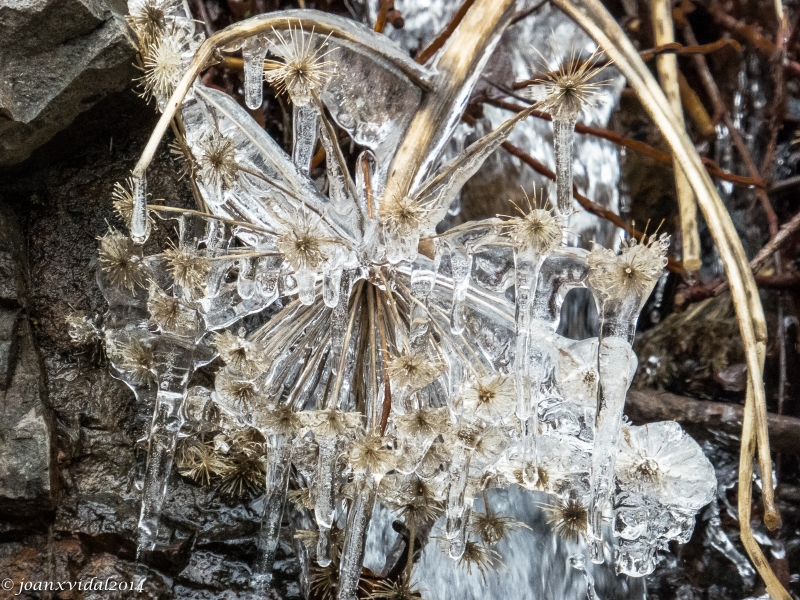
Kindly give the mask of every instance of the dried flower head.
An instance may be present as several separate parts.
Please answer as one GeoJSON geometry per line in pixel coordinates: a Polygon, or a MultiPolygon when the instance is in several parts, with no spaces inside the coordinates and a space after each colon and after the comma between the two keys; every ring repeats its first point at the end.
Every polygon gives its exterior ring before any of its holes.
{"type": "Polygon", "coordinates": [[[392,196],[385,197],[380,206],[379,213],[380,221],[386,229],[396,235],[409,235],[418,231],[424,222],[430,210],[417,199],[407,196],[392,196]]]}
{"type": "Polygon", "coordinates": [[[521,207],[512,201],[512,203],[520,216],[510,217],[503,225],[503,229],[516,247],[522,250],[529,250],[538,256],[547,256],[555,249],[560,246],[563,236],[562,228],[552,210],[547,208],[543,198],[543,190],[540,189],[538,197],[534,188],[533,200],[525,193],[526,207],[521,207]]]}
{"type": "Polygon", "coordinates": [[[324,600],[334,600],[339,582],[339,559],[331,557],[332,559],[330,563],[323,567],[316,563],[311,566],[309,581],[312,597],[324,600]]]}
{"type": "Polygon", "coordinates": [[[405,577],[394,581],[387,579],[380,580],[373,588],[369,595],[367,596],[368,600],[418,600],[422,599],[422,591],[417,588],[418,583],[412,579],[407,582],[405,577]]]}
{"type": "Polygon", "coordinates": [[[294,411],[290,405],[284,403],[277,406],[273,410],[264,411],[260,416],[262,427],[273,433],[290,437],[302,428],[302,420],[298,413],[294,411]]]}
{"type": "Polygon", "coordinates": [[[248,379],[244,379],[237,377],[226,368],[218,373],[215,380],[215,389],[219,399],[235,412],[240,413],[248,411],[259,393],[257,388],[254,382],[248,379]]]}
{"type": "Polygon", "coordinates": [[[354,471],[361,472],[368,472],[377,475],[383,475],[393,469],[395,464],[395,456],[392,450],[388,448],[386,440],[380,436],[374,433],[369,433],[359,440],[356,441],[350,453],[350,463],[354,471]]]}
{"type": "Polygon", "coordinates": [[[112,194],[112,202],[114,212],[118,219],[124,223],[126,227],[130,228],[130,222],[133,211],[133,197],[132,192],[133,186],[133,182],[132,178],[127,178],[124,183],[116,182],[112,194]]]}
{"type": "Polygon", "coordinates": [[[215,336],[214,343],[224,363],[231,369],[236,372],[250,375],[259,373],[267,367],[268,361],[256,344],[236,335],[228,330],[215,336]]]}
{"type": "Polygon", "coordinates": [[[323,410],[305,411],[298,414],[300,416],[303,426],[311,430],[315,436],[325,438],[335,438],[346,435],[355,433],[361,425],[363,416],[358,412],[345,412],[340,410],[330,409],[323,410]]]}
{"type": "Polygon", "coordinates": [[[305,208],[297,213],[291,222],[285,222],[280,225],[276,242],[277,249],[295,271],[320,271],[325,263],[329,261],[335,240],[326,235],[321,225],[322,216],[310,215],[305,208]]]}
{"type": "Polygon", "coordinates": [[[263,444],[251,441],[242,443],[234,442],[235,449],[240,451],[224,457],[224,466],[221,472],[221,479],[219,490],[222,494],[236,498],[251,497],[263,492],[265,485],[266,466],[263,459],[264,451],[263,444]]]}
{"type": "Polygon", "coordinates": [[[187,246],[177,246],[173,245],[163,253],[167,270],[180,287],[193,291],[203,291],[210,267],[207,258],[199,254],[194,248],[187,246]]]}
{"type": "Polygon", "coordinates": [[[143,97],[147,99],[154,97],[160,100],[165,100],[169,98],[182,77],[184,69],[183,55],[186,47],[186,40],[182,30],[178,29],[168,33],[164,33],[153,41],[143,52],[144,76],[141,80],[144,88],[143,97]]]}
{"type": "Polygon", "coordinates": [[[413,523],[419,526],[423,524],[435,521],[443,512],[442,500],[443,492],[414,474],[410,475],[392,474],[381,479],[379,491],[384,503],[392,509],[398,511],[407,524],[413,523]]]}
{"type": "Polygon", "coordinates": [[[215,454],[213,441],[204,441],[196,437],[189,437],[180,440],[176,450],[175,458],[176,468],[181,475],[189,478],[202,485],[209,485],[214,477],[225,471],[227,465],[215,454]]]}
{"type": "Polygon", "coordinates": [[[401,354],[391,357],[386,371],[393,383],[400,387],[408,387],[414,390],[419,390],[433,382],[442,372],[444,365],[439,359],[431,359],[423,353],[416,353],[404,350],[401,354]]]}
{"type": "Polygon", "coordinates": [[[335,62],[324,59],[333,49],[322,52],[326,45],[327,40],[315,48],[313,31],[306,36],[301,24],[295,28],[288,22],[288,39],[280,32],[273,29],[273,33],[277,38],[276,53],[282,58],[282,62],[269,60],[264,62],[265,72],[265,80],[274,85],[279,93],[286,93],[296,106],[306,106],[311,102],[313,95],[321,90],[334,72],[335,62]]]}
{"type": "Polygon", "coordinates": [[[514,411],[517,399],[513,378],[501,374],[495,374],[472,382],[463,389],[462,396],[463,406],[466,414],[473,417],[492,421],[508,418],[514,411]]]}
{"type": "Polygon", "coordinates": [[[540,101],[539,106],[542,110],[550,111],[555,118],[574,119],[584,107],[595,106],[599,100],[600,89],[610,81],[591,81],[611,63],[607,61],[600,65],[600,60],[602,53],[598,47],[587,60],[583,61],[578,58],[577,52],[573,51],[569,57],[560,61],[556,69],[550,71],[533,80],[532,84],[543,88],[544,98],[540,101]]]}
{"type": "Polygon", "coordinates": [[[150,385],[157,382],[157,375],[155,365],[155,358],[153,348],[135,337],[131,341],[121,347],[119,351],[119,368],[127,373],[132,383],[136,385],[150,385]]]}
{"type": "Polygon", "coordinates": [[[94,322],[84,311],[77,311],[69,314],[66,319],[66,323],[69,327],[69,335],[73,343],[77,345],[86,345],[97,342],[100,338],[101,334],[94,322]]]}
{"type": "Polygon", "coordinates": [[[470,528],[473,534],[479,537],[487,546],[491,546],[495,545],[505,538],[512,532],[520,528],[524,528],[531,529],[528,525],[506,516],[494,514],[480,513],[473,513],[470,524],[470,528]]]}
{"type": "Polygon", "coordinates": [[[431,439],[442,433],[446,430],[448,421],[448,413],[446,408],[425,408],[412,411],[402,415],[394,415],[392,420],[398,432],[401,436],[411,440],[416,439],[431,439]]]}
{"type": "Polygon", "coordinates": [[[571,497],[566,500],[556,496],[548,505],[542,506],[547,516],[547,523],[551,528],[554,533],[564,539],[575,539],[576,542],[579,537],[585,537],[588,525],[588,512],[586,507],[579,499],[571,497]]]}
{"type": "Polygon", "coordinates": [[[471,575],[473,567],[481,574],[484,584],[486,580],[486,572],[496,570],[504,566],[503,562],[500,559],[500,554],[494,550],[472,540],[468,540],[465,545],[464,552],[457,562],[460,567],[465,568],[471,575]]]}
{"type": "Polygon", "coordinates": [[[287,495],[288,501],[295,505],[298,509],[301,508],[312,510],[316,507],[316,503],[311,492],[310,488],[301,488],[294,490],[288,490],[287,495]]]}
{"type": "Polygon", "coordinates": [[[166,18],[170,10],[171,0],[129,0],[128,5],[129,13],[125,19],[136,34],[140,44],[140,51],[146,51],[147,47],[160,38],[166,29],[166,18]]]}
{"type": "Polygon", "coordinates": [[[196,174],[196,162],[187,143],[184,138],[176,138],[169,143],[169,151],[172,157],[178,163],[178,178],[182,179],[185,177],[194,178],[196,174]]]}
{"type": "Polygon", "coordinates": [[[217,132],[213,131],[203,136],[197,143],[196,158],[199,178],[206,184],[215,188],[230,189],[235,185],[239,169],[236,156],[234,143],[232,139],[217,132]]]}
{"type": "Polygon", "coordinates": [[[154,283],[151,283],[147,307],[150,314],[150,322],[163,331],[183,335],[189,335],[196,331],[198,326],[198,320],[197,311],[186,303],[166,293],[154,283]]]}
{"type": "Polygon", "coordinates": [[[102,271],[107,275],[110,283],[113,287],[126,289],[132,293],[136,287],[144,287],[146,276],[141,260],[139,247],[135,245],[131,239],[113,228],[110,228],[107,234],[99,238],[100,243],[99,260],[102,271]]]}
{"type": "Polygon", "coordinates": [[[589,271],[587,282],[601,303],[607,300],[620,300],[628,298],[644,302],[661,274],[667,262],[666,255],[670,239],[663,233],[660,237],[652,236],[644,243],[640,243],[633,239],[623,244],[621,254],[617,255],[611,250],[595,245],[589,255],[589,271]]]}

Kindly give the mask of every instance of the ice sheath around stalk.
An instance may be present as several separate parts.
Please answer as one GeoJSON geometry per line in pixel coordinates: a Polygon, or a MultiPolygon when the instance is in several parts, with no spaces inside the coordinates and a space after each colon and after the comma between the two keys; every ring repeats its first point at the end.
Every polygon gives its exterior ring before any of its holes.
{"type": "Polygon", "coordinates": [[[554,117],[553,122],[555,161],[556,167],[557,207],[559,214],[566,218],[572,211],[573,164],[573,147],[576,118],[561,118],[554,117]]]}
{"type": "Polygon", "coordinates": [[[130,234],[133,242],[140,245],[146,242],[150,233],[150,221],[148,216],[147,201],[147,185],[145,175],[140,178],[133,178],[133,188],[132,192],[133,202],[130,224],[130,234]]]}
{"type": "Polygon", "coordinates": [[[345,534],[340,561],[339,576],[339,587],[338,600],[355,600],[361,576],[364,559],[367,532],[371,519],[376,497],[376,483],[372,474],[366,473],[355,481],[356,492],[350,504],[346,522],[345,534]]]}

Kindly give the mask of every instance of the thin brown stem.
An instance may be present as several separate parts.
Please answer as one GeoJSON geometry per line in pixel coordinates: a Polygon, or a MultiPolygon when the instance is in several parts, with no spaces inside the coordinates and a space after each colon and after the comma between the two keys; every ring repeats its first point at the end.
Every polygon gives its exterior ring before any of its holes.
{"type": "Polygon", "coordinates": [[[450,37],[462,20],[475,0],[465,0],[453,16],[451,20],[429,45],[419,52],[415,58],[416,62],[423,64],[437,52],[445,43],[450,37]]]}
{"type": "Polygon", "coordinates": [[[657,55],[674,53],[678,55],[707,54],[715,52],[723,48],[728,47],[734,48],[737,52],[741,52],[741,47],[738,42],[730,38],[722,38],[714,42],[702,45],[695,45],[685,46],[676,42],[667,43],[659,45],[653,48],[647,49],[640,52],[640,57],[646,62],[653,59],[657,55]]]}
{"type": "MultiPolygon", "coordinates": [[[[380,338],[382,362],[384,373],[384,396],[380,424],[380,432],[381,436],[385,435],[392,404],[391,387],[391,383],[386,371],[388,356],[382,299],[379,298],[376,303],[378,327],[380,338]]],[[[380,296],[380,291],[375,287],[376,296],[380,296]]]]}

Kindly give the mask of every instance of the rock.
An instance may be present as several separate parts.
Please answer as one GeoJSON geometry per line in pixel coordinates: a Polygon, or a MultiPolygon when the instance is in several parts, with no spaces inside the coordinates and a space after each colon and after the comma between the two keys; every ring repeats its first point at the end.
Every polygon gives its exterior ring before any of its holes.
{"type": "MultiPolygon", "coordinates": [[[[115,17],[108,3],[100,0],[0,0],[0,121],[0,167],[21,162],[40,146],[73,121],[75,117],[110,92],[125,89],[134,73],[134,50],[124,36],[124,23],[119,16],[115,17]]],[[[113,3],[114,12],[124,13],[124,5],[117,2],[113,3]]]]}

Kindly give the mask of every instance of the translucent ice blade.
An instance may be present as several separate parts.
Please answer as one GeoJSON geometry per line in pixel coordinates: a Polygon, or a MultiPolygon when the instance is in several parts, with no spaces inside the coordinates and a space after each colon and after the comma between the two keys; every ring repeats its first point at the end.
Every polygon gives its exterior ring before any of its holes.
{"type": "Polygon", "coordinates": [[[251,298],[255,292],[255,289],[253,259],[249,258],[244,258],[239,260],[239,273],[237,279],[237,291],[240,297],[244,300],[251,298]]]}
{"type": "Polygon", "coordinates": [[[293,105],[293,161],[299,170],[304,173],[309,172],[312,157],[317,138],[318,116],[317,110],[312,106],[301,106],[293,105]]]}
{"type": "Polygon", "coordinates": [[[411,280],[410,284],[412,300],[411,305],[411,314],[409,330],[409,338],[412,351],[416,353],[424,353],[428,344],[428,336],[430,329],[430,314],[426,303],[431,293],[436,277],[429,260],[422,257],[412,266],[411,280]]]}
{"type": "Polygon", "coordinates": [[[326,160],[329,191],[329,197],[333,211],[343,216],[351,217],[355,216],[357,221],[361,214],[356,212],[356,194],[355,185],[351,178],[343,155],[337,139],[335,129],[320,107],[319,112],[320,126],[319,130],[322,144],[326,152],[326,160]]]}
{"type": "Polygon", "coordinates": [[[133,178],[133,206],[130,224],[130,233],[132,241],[137,244],[144,244],[148,239],[150,232],[150,225],[147,208],[146,191],[147,185],[145,175],[140,178],[133,178]]]}
{"type": "Polygon", "coordinates": [[[269,446],[267,455],[265,497],[260,531],[257,541],[259,553],[255,568],[254,581],[259,587],[266,588],[272,579],[271,575],[279,540],[280,529],[286,500],[292,447],[291,442],[285,435],[270,435],[269,446]]]}
{"type": "Polygon", "coordinates": [[[365,238],[370,236],[370,227],[374,225],[373,220],[377,218],[379,208],[376,203],[378,195],[375,185],[376,169],[376,163],[374,154],[370,150],[366,150],[359,155],[356,163],[355,178],[357,200],[362,214],[366,222],[365,227],[365,238]]]}
{"type": "Polygon", "coordinates": [[[339,573],[339,587],[338,600],[355,600],[361,576],[364,560],[366,538],[375,502],[375,490],[371,475],[367,475],[365,480],[357,483],[357,491],[352,501],[348,512],[345,530],[345,536],[341,553],[339,573]]]}
{"type": "Polygon", "coordinates": [[[530,401],[530,389],[531,385],[529,363],[528,359],[531,342],[532,311],[539,271],[542,260],[532,252],[524,250],[515,250],[515,299],[516,307],[515,314],[516,336],[514,369],[519,405],[517,416],[524,421],[530,416],[532,408],[530,401]]]}
{"type": "Polygon", "coordinates": [[[323,300],[326,306],[333,308],[337,306],[340,296],[340,285],[342,274],[342,267],[327,269],[323,274],[323,287],[322,291],[323,295],[323,300]]]}
{"type": "Polygon", "coordinates": [[[311,305],[314,301],[316,290],[316,275],[313,271],[305,270],[296,272],[295,277],[297,281],[298,297],[301,303],[307,305],[311,305]]]}
{"type": "Polygon", "coordinates": [[[259,36],[253,36],[245,40],[242,47],[242,53],[244,64],[245,86],[245,104],[251,109],[259,109],[263,101],[263,63],[268,47],[268,43],[259,36]]]}
{"type": "Polygon", "coordinates": [[[448,469],[449,484],[447,494],[445,511],[446,525],[446,536],[450,541],[450,557],[456,560],[462,557],[465,547],[465,535],[469,514],[465,502],[465,494],[468,480],[469,466],[472,451],[465,448],[458,448],[454,454],[448,469]]]}
{"type": "Polygon", "coordinates": [[[562,119],[554,117],[553,122],[555,158],[556,164],[557,210],[561,215],[567,216],[572,212],[573,162],[573,150],[574,130],[576,119],[562,119]]]}
{"type": "Polygon", "coordinates": [[[314,490],[315,503],[314,512],[320,536],[318,546],[317,561],[320,566],[326,566],[331,563],[329,537],[335,514],[334,479],[337,454],[336,449],[336,440],[329,438],[318,438],[319,452],[314,490]]]}
{"type": "Polygon", "coordinates": [[[264,257],[259,259],[255,268],[255,283],[257,292],[265,297],[271,297],[277,294],[277,288],[282,260],[280,257],[264,257]]]}
{"type": "Polygon", "coordinates": [[[463,332],[466,318],[465,309],[466,298],[470,283],[470,278],[472,267],[473,258],[471,253],[468,253],[465,247],[459,245],[452,247],[450,256],[451,266],[453,277],[453,301],[451,315],[451,330],[453,334],[459,334],[463,332]]]}
{"type": "Polygon", "coordinates": [[[429,210],[425,222],[421,227],[422,232],[432,230],[445,216],[453,200],[463,187],[466,182],[481,166],[489,155],[493,152],[508,138],[514,127],[519,121],[528,117],[534,108],[530,107],[507,121],[500,127],[470,145],[464,152],[441,167],[436,175],[424,182],[419,190],[414,192],[416,198],[428,203],[429,210]]]}
{"type": "Polygon", "coordinates": [[[603,511],[610,500],[614,489],[614,470],[625,399],[631,378],[630,369],[633,351],[630,345],[622,338],[610,337],[601,340],[598,353],[598,368],[600,379],[598,390],[598,397],[594,444],[593,446],[589,514],[590,554],[592,561],[599,564],[603,562],[603,543],[602,539],[603,511]]]}

